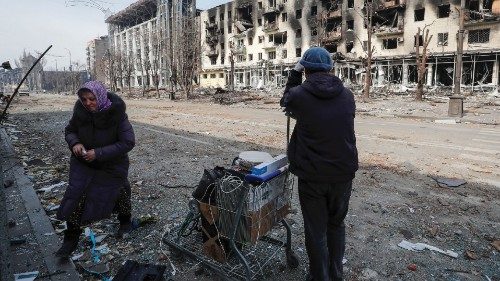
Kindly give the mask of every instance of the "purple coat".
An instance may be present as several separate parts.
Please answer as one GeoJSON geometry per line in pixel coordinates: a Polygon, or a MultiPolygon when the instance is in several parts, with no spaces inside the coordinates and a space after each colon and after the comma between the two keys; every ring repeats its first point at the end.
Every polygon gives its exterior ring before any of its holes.
{"type": "Polygon", "coordinates": [[[110,217],[121,188],[127,184],[129,161],[127,153],[135,146],[135,135],[127,116],[125,103],[120,97],[112,93],[107,94],[112,103],[109,109],[93,113],[87,111],[80,101],[76,102],[71,120],[65,129],[65,138],[71,151],[74,144],[81,143],[87,150],[94,149],[96,154],[96,160],[90,163],[72,154],[70,161],[69,184],[59,208],[57,218],[65,221],[77,207],[83,195],[86,195],[84,208],[80,222],[84,224],[110,217]]]}

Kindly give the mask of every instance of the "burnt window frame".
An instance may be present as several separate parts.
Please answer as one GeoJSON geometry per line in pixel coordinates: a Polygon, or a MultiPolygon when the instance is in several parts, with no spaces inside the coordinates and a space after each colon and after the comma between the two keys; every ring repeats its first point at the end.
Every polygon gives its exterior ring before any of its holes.
{"type": "Polygon", "coordinates": [[[437,18],[449,18],[451,13],[451,6],[448,2],[448,4],[438,5],[437,10],[437,18]],[[443,7],[447,7],[447,10],[443,10],[443,7]]]}
{"type": "Polygon", "coordinates": [[[426,11],[425,6],[424,8],[416,9],[414,11],[414,22],[418,22],[426,20],[425,19],[425,9],[426,11]],[[419,14],[416,14],[420,11],[423,11],[420,19],[420,17],[417,18],[418,15],[419,17],[419,14]]]}

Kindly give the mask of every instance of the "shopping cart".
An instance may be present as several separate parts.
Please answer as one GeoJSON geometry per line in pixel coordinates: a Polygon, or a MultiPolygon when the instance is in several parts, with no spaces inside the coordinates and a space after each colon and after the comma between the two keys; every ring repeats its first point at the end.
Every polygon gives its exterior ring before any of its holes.
{"type": "Polygon", "coordinates": [[[195,199],[191,200],[188,205],[190,210],[183,222],[163,236],[162,241],[170,247],[171,254],[175,257],[186,256],[196,261],[223,278],[242,280],[253,280],[260,279],[265,276],[268,269],[277,268],[275,263],[280,263],[283,256],[281,251],[284,249],[287,264],[291,269],[299,266],[299,260],[291,246],[291,229],[285,218],[289,212],[294,181],[292,175],[287,171],[267,181],[257,185],[246,182],[244,177],[233,171],[226,172],[215,182],[212,191],[216,202],[201,202],[195,199]]]}

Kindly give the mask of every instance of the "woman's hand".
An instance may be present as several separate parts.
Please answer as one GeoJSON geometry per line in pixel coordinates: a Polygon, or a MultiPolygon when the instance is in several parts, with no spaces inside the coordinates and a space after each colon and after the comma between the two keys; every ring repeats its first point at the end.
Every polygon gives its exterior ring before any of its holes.
{"type": "Polygon", "coordinates": [[[72,147],[72,151],[76,156],[81,157],[84,153],[85,149],[83,145],[79,143],[78,143],[72,147]]]}
{"type": "Polygon", "coordinates": [[[86,151],[86,154],[83,154],[83,159],[87,161],[87,162],[91,162],[95,160],[96,159],[95,150],[93,149],[86,151]]]}

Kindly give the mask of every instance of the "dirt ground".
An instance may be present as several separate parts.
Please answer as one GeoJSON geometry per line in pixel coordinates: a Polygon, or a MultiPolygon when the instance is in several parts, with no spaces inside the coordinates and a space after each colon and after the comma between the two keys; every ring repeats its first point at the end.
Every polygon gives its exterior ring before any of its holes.
{"type": "MultiPolygon", "coordinates": [[[[429,175],[433,172],[423,161],[404,164],[404,160],[363,148],[362,140],[357,140],[360,147],[360,168],[355,179],[349,214],[346,219],[347,239],[345,272],[346,280],[500,280],[500,188],[470,179],[467,184],[458,188],[439,187],[429,175]],[[397,246],[403,240],[424,243],[458,253],[458,258],[427,250],[420,252],[410,251],[397,246]],[[407,267],[412,264],[416,265],[415,272],[407,267]]],[[[162,234],[184,218],[192,189],[197,183],[204,169],[219,165],[228,166],[240,150],[264,150],[276,155],[285,151],[285,119],[274,98],[251,103],[242,103],[226,106],[198,101],[184,102],[133,99],[127,101],[127,111],[136,131],[137,147],[130,153],[131,161],[130,181],[133,187],[132,193],[134,214],[139,217],[151,215],[157,221],[137,229],[126,239],[120,241],[108,235],[104,241],[111,251],[106,256],[113,276],[126,259],[159,264],[170,264],[168,248],[160,244],[162,234]]],[[[63,137],[63,130],[70,117],[75,98],[71,96],[38,95],[19,99],[14,106],[5,126],[37,189],[67,181],[69,151],[63,137]]],[[[292,270],[287,268],[283,257],[263,278],[267,280],[303,280],[307,269],[307,257],[305,253],[302,222],[296,189],[292,199],[292,213],[289,217],[292,226],[293,248],[301,260],[300,268],[292,270]]],[[[173,280],[210,280],[215,278],[208,273],[200,271],[197,262],[174,262],[177,271],[173,280]]],[[[39,193],[44,207],[57,206],[64,190],[63,184],[52,191],[39,193]]],[[[377,105],[357,105],[364,110],[383,106],[399,113],[404,103],[381,100],[377,105]]],[[[109,220],[91,226],[98,234],[111,233],[116,226],[109,220]]],[[[499,162],[490,166],[493,172],[478,171],[478,175],[498,177],[499,162]]],[[[431,109],[445,106],[428,102],[421,107],[431,109]]],[[[495,103],[485,102],[495,110],[499,109],[495,103]]],[[[445,175],[456,175],[450,170],[443,169],[445,175]]],[[[377,120],[376,117],[365,117],[362,121],[377,120]]],[[[84,280],[92,280],[90,276],[82,272],[84,280]]],[[[498,132],[498,128],[494,126],[487,129],[498,132]]],[[[82,243],[79,251],[89,247],[82,243]]],[[[46,211],[53,217],[53,211],[46,211]]],[[[61,223],[54,221],[56,227],[61,223]]]]}

